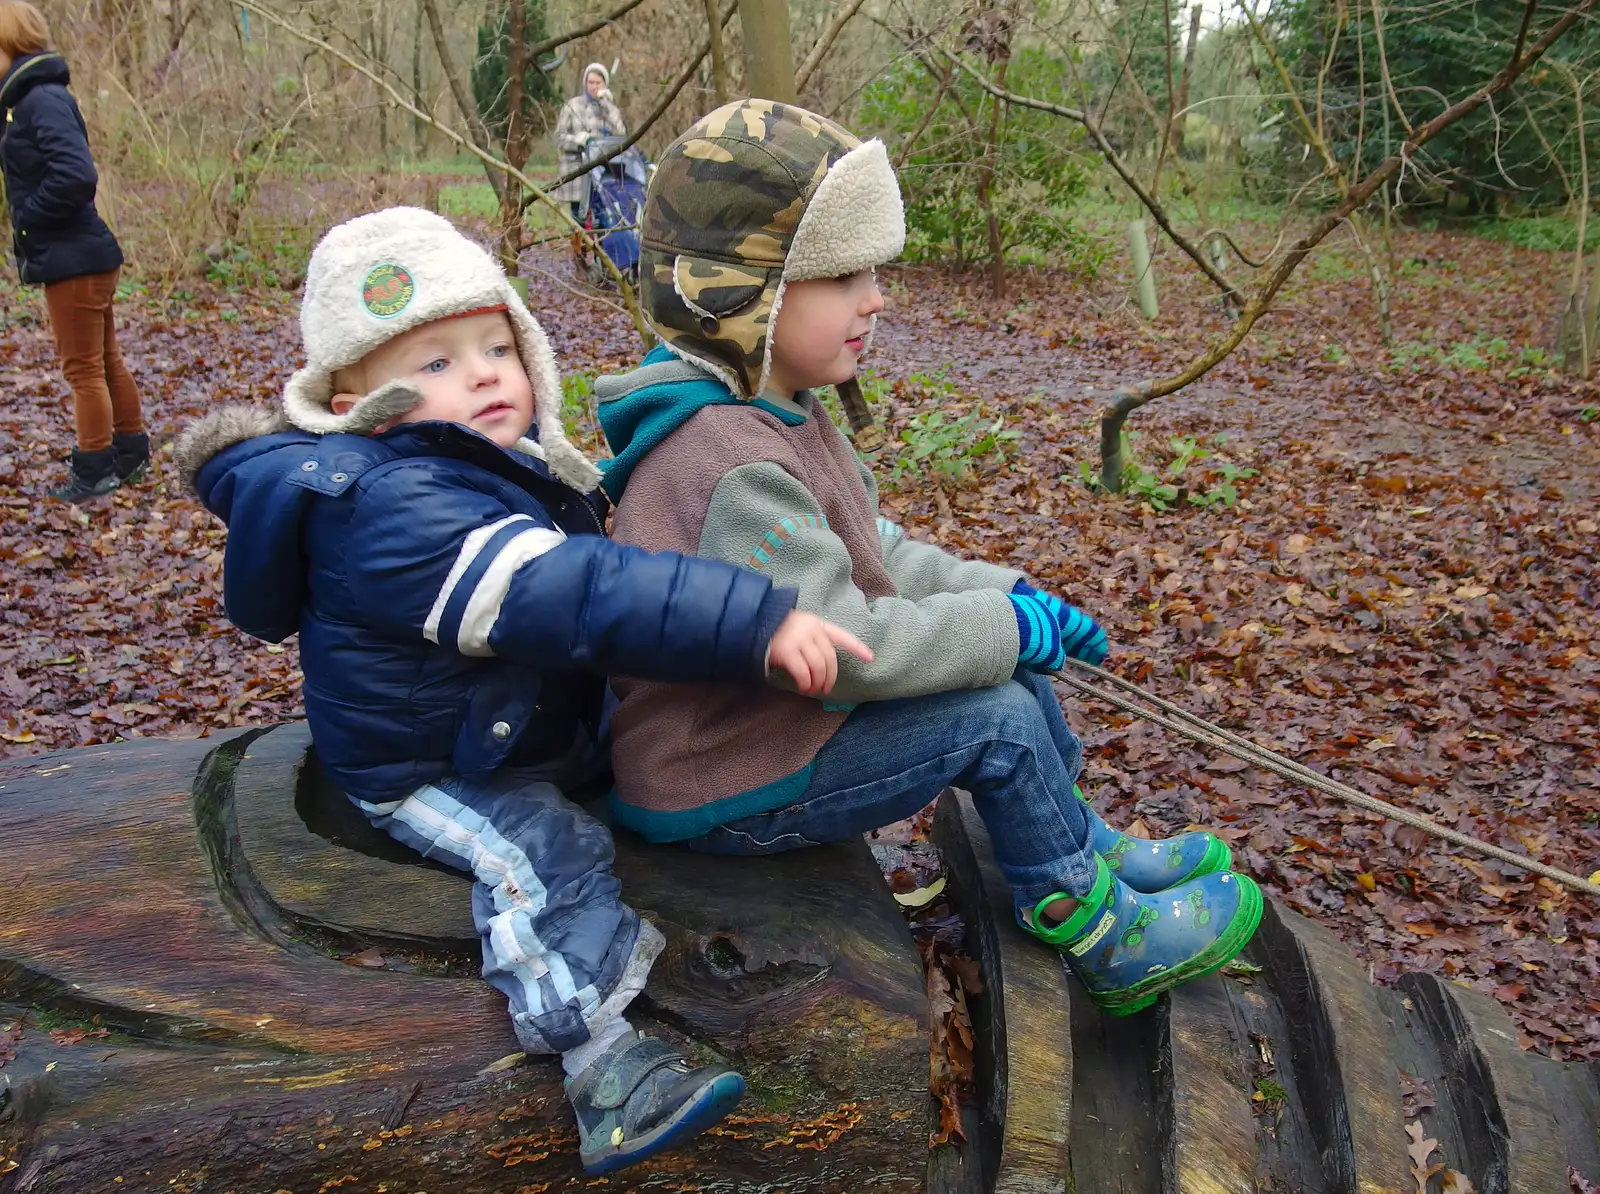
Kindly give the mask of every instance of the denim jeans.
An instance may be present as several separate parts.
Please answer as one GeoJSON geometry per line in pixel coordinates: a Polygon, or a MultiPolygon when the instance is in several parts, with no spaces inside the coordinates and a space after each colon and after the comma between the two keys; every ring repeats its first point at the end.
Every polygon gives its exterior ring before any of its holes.
{"type": "Polygon", "coordinates": [[[1082,897],[1090,892],[1096,872],[1088,815],[1072,788],[1081,767],[1081,746],[1068,727],[1049,679],[1018,669],[1010,682],[994,687],[865,704],[856,708],[816,757],[810,783],[798,801],[786,808],[735,820],[685,844],[712,853],[760,855],[850,838],[914,814],[951,784],[969,791],[992,839],[997,859],[1019,906],[1029,908],[1053,892],[1082,897]]]}

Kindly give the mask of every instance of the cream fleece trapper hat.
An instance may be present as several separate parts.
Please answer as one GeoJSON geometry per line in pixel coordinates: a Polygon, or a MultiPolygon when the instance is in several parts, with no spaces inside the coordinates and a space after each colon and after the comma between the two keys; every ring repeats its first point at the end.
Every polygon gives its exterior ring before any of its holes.
{"type": "Polygon", "coordinates": [[[546,335],[493,258],[441,216],[419,208],[396,207],[354,218],[331,229],[316,246],[309,262],[299,321],[307,364],[292,375],[284,389],[283,408],[289,422],[306,432],[366,434],[420,404],[421,395],[409,381],[394,380],[366,394],[343,416],[332,411],[333,376],[400,334],[434,321],[481,311],[505,310],[534,395],[539,442],[524,440],[518,447],[545,460],[558,479],[587,493],[599,483],[599,470],[565,438],[560,417],[561,386],[546,335]]]}

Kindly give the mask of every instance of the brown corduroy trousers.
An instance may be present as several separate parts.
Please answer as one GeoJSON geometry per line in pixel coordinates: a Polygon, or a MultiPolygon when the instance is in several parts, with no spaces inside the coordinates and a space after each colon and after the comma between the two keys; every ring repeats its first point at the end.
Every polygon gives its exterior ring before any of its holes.
{"type": "Polygon", "coordinates": [[[72,391],[77,445],[84,453],[110,448],[113,434],[132,434],[145,430],[138,391],[118,349],[112,308],[119,272],[112,272],[81,276],[45,285],[44,290],[52,328],[65,376],[72,391]]]}

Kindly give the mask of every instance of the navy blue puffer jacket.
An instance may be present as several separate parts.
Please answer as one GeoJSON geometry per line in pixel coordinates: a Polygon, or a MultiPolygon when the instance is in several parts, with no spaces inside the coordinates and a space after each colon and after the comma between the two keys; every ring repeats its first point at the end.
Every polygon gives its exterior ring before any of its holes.
{"type": "Polygon", "coordinates": [[[13,228],[13,249],[22,282],[39,285],[115,270],[123,264],[122,249],[94,206],[98,176],[90,154],[85,123],[67,86],[70,78],[66,61],[53,51],[19,57],[0,82],[0,106],[5,122],[0,152],[13,228]]]}
{"type": "Polygon", "coordinates": [[[203,503],[229,525],[223,589],[228,617],[244,631],[273,642],[299,632],[306,712],[321,760],[349,794],[374,802],[396,799],[451,772],[478,778],[504,765],[539,763],[565,753],[583,724],[592,729],[606,673],[670,680],[762,683],[769,640],[797,597],[751,572],[717,562],[647,552],[608,540],[591,500],[553,479],[540,460],[500,448],[471,429],[438,422],[407,424],[375,437],[303,434],[256,410],[235,408],[212,415],[185,434],[178,453],[203,503]]]}

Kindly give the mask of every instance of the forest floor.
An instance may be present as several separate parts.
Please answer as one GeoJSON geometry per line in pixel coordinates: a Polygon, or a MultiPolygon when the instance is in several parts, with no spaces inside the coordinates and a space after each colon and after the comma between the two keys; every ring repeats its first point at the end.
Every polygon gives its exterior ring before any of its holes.
{"type": "MultiPolygon", "coordinates": [[[[1240,351],[1196,385],[1136,413],[1134,449],[1152,487],[1177,455],[1190,457],[1175,504],[1095,494],[1079,483],[1080,465],[1095,463],[1098,413],[1116,384],[1172,370],[1224,327],[1224,314],[1196,275],[1162,259],[1162,318],[1143,323],[1110,272],[1095,282],[1044,272],[1013,272],[1007,300],[989,298],[987,275],[911,265],[883,271],[889,302],[869,358],[868,393],[890,436],[876,463],[889,513],[935,543],[1017,567],[1102,620],[1114,645],[1110,667],[1189,709],[1371,793],[1473,835],[1586,876],[1600,867],[1600,394],[1548,369],[1559,272],[1548,255],[1462,236],[1407,231],[1399,236],[1394,348],[1379,345],[1369,286],[1337,247],[1310,262],[1240,351]],[[960,430],[999,419],[1018,436],[993,450],[964,450],[960,430]],[[897,457],[941,443],[947,450],[918,462],[897,457]]],[[[300,716],[297,646],[260,644],[231,629],[222,612],[222,527],[178,489],[168,453],[156,478],[82,509],[45,500],[70,446],[68,404],[37,292],[0,292],[0,562],[8,595],[0,614],[0,754],[16,755],[142,735],[189,735],[300,716]]],[[[1087,748],[1085,787],[1110,821],[1158,835],[1203,824],[1230,840],[1240,869],[1339,934],[1384,983],[1405,969],[1437,972],[1495,996],[1517,1020],[1524,1045],[1561,1059],[1600,1060],[1600,909],[1596,902],[1327,799],[1074,697],[1067,709],[1087,748]]],[[[167,446],[187,421],[223,402],[272,403],[298,356],[293,293],[196,284],[184,293],[131,295],[118,307],[124,351],[142,387],[155,441],[167,446]]],[[[534,307],[566,372],[592,374],[629,367],[640,347],[623,315],[572,293],[564,257],[542,249],[528,260],[534,307]]],[[[571,411],[581,441],[599,446],[578,385],[571,411]]]]}

